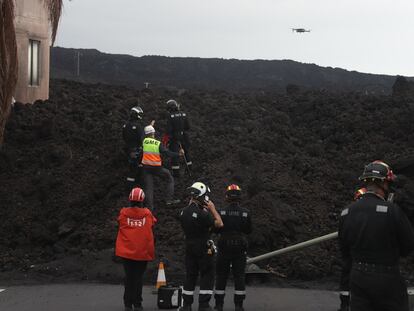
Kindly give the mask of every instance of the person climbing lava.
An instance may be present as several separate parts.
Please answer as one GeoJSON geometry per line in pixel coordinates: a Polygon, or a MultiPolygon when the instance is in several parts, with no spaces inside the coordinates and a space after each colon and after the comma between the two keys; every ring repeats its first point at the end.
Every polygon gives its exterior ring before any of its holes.
{"type": "Polygon", "coordinates": [[[146,200],[147,204],[152,211],[154,208],[153,196],[154,188],[154,176],[157,176],[166,180],[167,184],[165,191],[165,201],[166,205],[178,204],[181,201],[173,198],[174,192],[174,179],[169,170],[162,166],[162,161],[161,154],[173,158],[178,158],[184,155],[184,150],[180,149],[178,152],[173,152],[164,147],[159,140],[155,139],[155,130],[153,126],[149,125],[144,128],[145,138],[142,144],[143,153],[141,162],[144,170],[144,189],[146,193],[146,200]]]}
{"type": "MultiPolygon", "coordinates": [[[[192,166],[192,161],[190,157],[190,141],[188,133],[190,126],[187,114],[185,112],[181,111],[180,106],[176,100],[169,99],[166,104],[169,115],[167,121],[167,128],[166,135],[163,140],[165,144],[168,144],[170,150],[174,152],[178,152],[182,148],[185,152],[185,156],[186,166],[189,172],[191,172],[192,166]]],[[[179,158],[171,158],[171,169],[174,177],[177,178],[180,176],[180,163],[179,158]]]]}

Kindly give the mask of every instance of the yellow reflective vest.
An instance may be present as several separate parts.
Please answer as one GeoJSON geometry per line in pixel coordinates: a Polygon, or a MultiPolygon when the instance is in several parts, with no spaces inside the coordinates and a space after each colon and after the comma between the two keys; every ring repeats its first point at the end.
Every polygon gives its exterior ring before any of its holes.
{"type": "Polygon", "coordinates": [[[142,162],[140,162],[144,165],[153,166],[160,166],[162,165],[162,161],[159,149],[160,147],[160,141],[157,140],[153,138],[148,137],[143,140],[143,151],[142,162]]]}

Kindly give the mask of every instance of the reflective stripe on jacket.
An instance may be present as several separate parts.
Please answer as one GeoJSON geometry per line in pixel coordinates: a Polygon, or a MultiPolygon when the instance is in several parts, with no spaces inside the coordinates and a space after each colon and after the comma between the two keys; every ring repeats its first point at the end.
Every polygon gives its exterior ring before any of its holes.
{"type": "Polygon", "coordinates": [[[153,138],[148,137],[144,139],[143,144],[143,152],[142,163],[143,165],[156,166],[161,166],[162,162],[159,147],[160,149],[160,141],[157,140],[153,138]]]}

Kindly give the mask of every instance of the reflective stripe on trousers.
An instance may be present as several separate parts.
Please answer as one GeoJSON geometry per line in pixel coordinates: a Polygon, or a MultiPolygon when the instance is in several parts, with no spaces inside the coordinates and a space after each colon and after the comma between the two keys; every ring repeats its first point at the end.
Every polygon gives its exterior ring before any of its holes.
{"type": "Polygon", "coordinates": [[[194,291],[192,291],[184,290],[183,288],[182,293],[184,295],[193,296],[194,295],[194,291]]]}

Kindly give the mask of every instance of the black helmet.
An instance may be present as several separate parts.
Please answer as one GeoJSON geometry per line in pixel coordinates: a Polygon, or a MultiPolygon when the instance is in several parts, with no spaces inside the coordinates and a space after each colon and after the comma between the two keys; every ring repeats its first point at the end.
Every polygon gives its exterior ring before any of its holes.
{"type": "Polygon", "coordinates": [[[209,196],[211,192],[208,186],[201,182],[195,182],[192,186],[187,189],[188,190],[191,197],[197,200],[204,201],[209,201],[209,196]]]}
{"type": "Polygon", "coordinates": [[[393,182],[396,180],[396,176],[392,171],[388,164],[387,164],[382,161],[377,160],[366,165],[363,174],[358,179],[365,182],[371,180],[373,181],[378,180],[384,181],[393,182]]]}
{"type": "Polygon", "coordinates": [[[167,106],[167,110],[172,112],[173,111],[178,111],[180,107],[178,103],[176,103],[178,102],[172,99],[171,99],[166,102],[167,106]]]}
{"type": "Polygon", "coordinates": [[[141,107],[137,106],[136,106],[132,108],[131,107],[130,114],[130,119],[134,119],[132,120],[138,119],[142,119],[143,113],[144,113],[141,107]]]}
{"type": "Polygon", "coordinates": [[[228,202],[229,201],[239,201],[241,198],[241,189],[238,185],[234,184],[230,184],[232,185],[227,186],[225,195],[228,202]]]}

